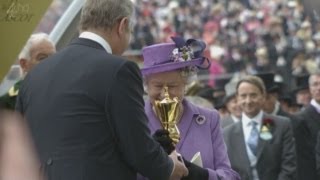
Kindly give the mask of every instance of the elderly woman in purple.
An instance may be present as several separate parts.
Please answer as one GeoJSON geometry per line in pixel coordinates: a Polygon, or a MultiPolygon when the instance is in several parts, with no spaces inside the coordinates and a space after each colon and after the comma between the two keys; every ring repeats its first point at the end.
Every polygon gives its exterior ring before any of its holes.
{"type": "MultiPolygon", "coordinates": [[[[195,77],[198,69],[203,67],[207,59],[202,57],[202,53],[205,48],[205,44],[201,41],[192,39],[185,41],[180,38],[176,37],[172,38],[175,43],[168,43],[158,44],[146,47],[142,51],[144,59],[144,67],[142,71],[144,78],[145,87],[149,97],[145,104],[145,108],[149,121],[149,128],[153,134],[157,134],[158,130],[163,128],[161,123],[155,112],[154,105],[156,100],[163,100],[165,92],[165,86],[168,91],[170,98],[176,97],[179,99],[177,121],[177,126],[180,132],[180,140],[174,149],[183,156],[186,165],[189,170],[189,176],[183,179],[212,180],[236,180],[240,179],[237,173],[231,169],[229,160],[226,148],[221,131],[219,121],[219,113],[215,110],[202,108],[195,105],[184,99],[184,93],[188,82],[195,77]],[[195,156],[195,153],[199,155],[197,163],[191,163],[191,159],[195,156]]],[[[160,144],[168,151],[161,143],[160,144]]]]}

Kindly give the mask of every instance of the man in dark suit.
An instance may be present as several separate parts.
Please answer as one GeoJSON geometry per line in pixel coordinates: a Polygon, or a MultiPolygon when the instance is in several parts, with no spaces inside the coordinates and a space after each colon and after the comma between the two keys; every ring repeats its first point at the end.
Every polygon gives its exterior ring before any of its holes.
{"type": "Polygon", "coordinates": [[[265,100],[263,109],[266,113],[277,116],[282,116],[290,118],[290,114],[281,109],[280,103],[278,99],[279,93],[280,92],[279,88],[275,82],[274,81],[274,74],[272,73],[260,73],[255,76],[257,76],[262,79],[266,89],[266,100],[265,100]]]}
{"type": "Polygon", "coordinates": [[[276,116],[268,115],[263,113],[262,109],[266,93],[265,86],[260,78],[253,76],[248,76],[238,82],[237,87],[237,99],[243,111],[242,116],[240,121],[225,128],[224,131],[224,136],[226,144],[228,148],[228,153],[232,168],[240,174],[241,179],[250,180],[291,180],[296,178],[296,160],[295,147],[292,129],[289,119],[276,116]]]}
{"type": "Polygon", "coordinates": [[[127,61],[120,56],[128,46],[132,27],[133,5],[130,0],[88,0],[83,7],[80,22],[80,36],[67,47],[41,63],[28,73],[20,90],[17,103],[17,108],[25,117],[31,130],[44,173],[48,176],[48,180],[104,180],[108,179],[127,180],[135,180],[138,172],[151,179],[161,180],[166,179],[179,179],[189,173],[184,165],[178,160],[176,151],[168,156],[158,143],[152,139],[147,124],[147,118],[144,111],[142,78],[138,66],[133,62],[127,61]]]}
{"type": "Polygon", "coordinates": [[[308,81],[310,76],[308,75],[310,74],[303,74],[305,75],[300,75],[295,77],[295,83],[296,87],[293,89],[293,93],[295,96],[297,103],[303,105],[303,107],[307,107],[310,103],[312,97],[309,89],[309,85],[308,81]]]}
{"type": "Polygon", "coordinates": [[[317,138],[316,153],[316,168],[318,179],[320,179],[320,132],[319,130],[317,138]]]}
{"type": "Polygon", "coordinates": [[[297,127],[295,131],[297,151],[298,161],[298,172],[299,180],[308,179],[313,180],[317,180],[316,159],[316,154],[315,149],[317,141],[317,136],[320,129],[320,72],[310,75],[309,82],[309,87],[312,98],[310,104],[306,108],[296,115],[300,120],[297,127]]]}

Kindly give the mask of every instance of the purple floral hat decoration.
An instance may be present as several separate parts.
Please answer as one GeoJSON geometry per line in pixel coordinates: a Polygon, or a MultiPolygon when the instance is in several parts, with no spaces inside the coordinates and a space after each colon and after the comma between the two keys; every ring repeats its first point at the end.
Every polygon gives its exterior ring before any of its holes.
{"type": "Polygon", "coordinates": [[[202,56],[203,52],[207,45],[202,41],[194,39],[189,39],[186,41],[180,37],[173,37],[171,38],[175,43],[164,43],[148,46],[142,49],[142,53],[144,60],[144,66],[141,70],[143,75],[145,75],[175,70],[187,67],[196,67],[200,69],[208,69],[210,64],[207,58],[202,56]],[[209,66],[203,67],[206,60],[208,62],[209,66]]]}

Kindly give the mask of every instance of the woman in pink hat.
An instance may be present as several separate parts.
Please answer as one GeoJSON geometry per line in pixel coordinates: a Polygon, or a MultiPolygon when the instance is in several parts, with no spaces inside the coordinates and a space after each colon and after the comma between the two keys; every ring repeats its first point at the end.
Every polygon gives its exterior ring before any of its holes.
{"type": "Polygon", "coordinates": [[[176,37],[172,38],[175,43],[168,43],[158,44],[146,47],[142,51],[144,62],[144,66],[142,73],[144,77],[146,90],[149,98],[145,103],[145,110],[149,120],[149,127],[155,138],[169,154],[173,149],[181,154],[189,171],[189,175],[183,179],[212,180],[236,180],[240,178],[237,173],[231,169],[230,164],[225,145],[222,135],[219,121],[220,119],[218,112],[215,110],[204,109],[193,104],[184,98],[185,89],[189,81],[195,77],[198,69],[203,67],[207,58],[203,57],[202,53],[206,46],[204,42],[192,39],[185,41],[181,38],[176,37]],[[165,87],[167,88],[170,98],[177,97],[179,101],[178,106],[178,112],[176,118],[177,122],[177,126],[180,132],[180,139],[176,146],[172,146],[172,141],[169,137],[167,131],[163,130],[161,123],[155,112],[154,107],[155,101],[164,99],[165,87]],[[197,159],[198,165],[190,162],[195,154],[201,155],[197,159]]]}

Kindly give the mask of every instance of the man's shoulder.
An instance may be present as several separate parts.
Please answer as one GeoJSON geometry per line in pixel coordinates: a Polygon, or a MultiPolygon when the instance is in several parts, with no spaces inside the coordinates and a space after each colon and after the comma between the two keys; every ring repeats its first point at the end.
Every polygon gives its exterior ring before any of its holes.
{"type": "Polygon", "coordinates": [[[265,123],[264,121],[269,121],[279,127],[280,126],[287,126],[291,125],[290,122],[291,124],[290,120],[291,122],[290,118],[284,116],[274,115],[265,114],[264,116],[263,122],[261,123],[265,123]]]}
{"type": "Polygon", "coordinates": [[[220,118],[218,111],[214,109],[211,109],[197,105],[194,104],[187,99],[186,98],[185,102],[187,106],[193,113],[205,116],[206,117],[210,117],[210,120],[214,121],[218,121],[220,119],[219,116],[220,118]]]}
{"type": "Polygon", "coordinates": [[[15,107],[16,97],[18,96],[20,88],[21,85],[23,80],[21,80],[17,82],[8,90],[8,92],[0,97],[0,106],[3,108],[10,109],[14,109],[15,107]]]}
{"type": "Polygon", "coordinates": [[[242,128],[242,122],[241,120],[235,123],[233,123],[223,128],[223,132],[224,136],[228,136],[234,133],[235,132],[240,131],[242,128]]]}

